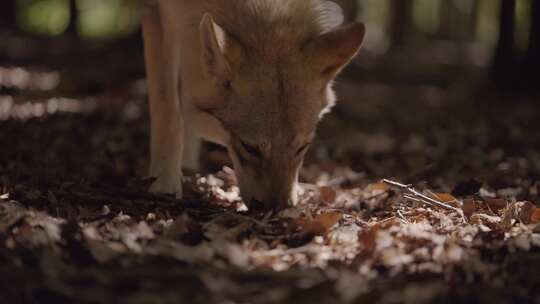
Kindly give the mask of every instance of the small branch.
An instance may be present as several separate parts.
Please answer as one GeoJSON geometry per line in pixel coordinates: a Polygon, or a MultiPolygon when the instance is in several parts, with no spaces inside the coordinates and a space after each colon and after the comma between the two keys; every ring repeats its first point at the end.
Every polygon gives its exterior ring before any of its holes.
{"type": "Polygon", "coordinates": [[[461,215],[463,219],[466,219],[461,209],[452,206],[427,196],[421,193],[412,187],[412,185],[407,185],[394,181],[386,179],[383,179],[383,182],[392,186],[397,187],[407,192],[404,196],[404,198],[410,199],[414,201],[421,202],[428,205],[443,208],[449,210],[454,211],[461,215]]]}
{"type": "Polygon", "coordinates": [[[405,217],[403,213],[399,210],[397,210],[398,217],[405,223],[408,224],[409,222],[405,217]]]}

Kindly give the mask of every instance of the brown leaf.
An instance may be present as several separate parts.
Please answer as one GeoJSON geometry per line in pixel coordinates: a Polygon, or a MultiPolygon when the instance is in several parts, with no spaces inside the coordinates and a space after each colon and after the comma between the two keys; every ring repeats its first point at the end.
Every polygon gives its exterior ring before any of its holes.
{"type": "Polygon", "coordinates": [[[377,190],[382,191],[386,191],[390,190],[390,188],[388,184],[381,181],[381,182],[370,184],[365,188],[365,191],[373,191],[377,190]]]}
{"type": "Polygon", "coordinates": [[[320,189],[319,187],[320,196],[322,200],[325,204],[333,204],[336,198],[337,194],[335,190],[333,188],[329,187],[321,187],[320,189]]]}
{"type": "Polygon", "coordinates": [[[494,199],[486,199],[485,202],[494,212],[497,212],[507,207],[507,203],[506,200],[497,198],[492,198],[494,199]]]}
{"type": "Polygon", "coordinates": [[[456,201],[456,198],[450,194],[448,193],[432,193],[431,197],[445,203],[449,202],[456,201]]]}
{"type": "Polygon", "coordinates": [[[429,196],[434,199],[444,203],[449,204],[453,206],[456,206],[458,201],[457,200],[455,197],[448,193],[431,193],[429,196]]]}
{"type": "Polygon", "coordinates": [[[532,210],[532,211],[530,219],[530,223],[535,224],[536,224],[540,223],[540,208],[536,207],[532,210]]]}
{"type": "Polygon", "coordinates": [[[306,234],[321,235],[325,235],[329,231],[331,227],[338,223],[342,217],[342,213],[337,211],[333,211],[325,213],[317,215],[313,221],[299,220],[298,225],[302,228],[302,232],[306,234]]]}
{"type": "Polygon", "coordinates": [[[520,221],[524,224],[530,224],[532,215],[535,208],[535,207],[532,203],[528,202],[524,202],[520,209],[520,221]]]}
{"type": "Polygon", "coordinates": [[[326,230],[328,230],[333,226],[339,222],[339,221],[342,217],[342,213],[338,211],[333,211],[325,213],[324,213],[317,216],[316,219],[318,221],[324,226],[326,230]]]}
{"type": "Polygon", "coordinates": [[[373,226],[375,227],[371,227],[364,230],[359,233],[359,242],[362,246],[363,252],[362,250],[362,255],[366,257],[368,257],[372,256],[376,249],[376,240],[378,228],[377,226],[373,226]]]}
{"type": "Polygon", "coordinates": [[[474,200],[472,199],[465,199],[463,202],[463,204],[462,209],[465,216],[468,219],[475,213],[476,209],[476,204],[474,200]]]}

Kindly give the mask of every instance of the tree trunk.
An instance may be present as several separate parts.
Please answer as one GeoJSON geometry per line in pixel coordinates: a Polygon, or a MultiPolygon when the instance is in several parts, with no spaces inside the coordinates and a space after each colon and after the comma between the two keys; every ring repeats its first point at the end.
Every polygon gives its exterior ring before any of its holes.
{"type": "Polygon", "coordinates": [[[526,72],[524,76],[526,78],[526,82],[529,88],[534,92],[540,92],[539,83],[540,79],[537,75],[540,70],[540,1],[536,0],[532,2],[531,16],[531,28],[530,37],[529,48],[526,55],[525,64],[525,68],[526,72]]]}
{"type": "Polygon", "coordinates": [[[498,44],[495,52],[495,56],[493,66],[493,76],[496,84],[499,88],[506,89],[513,86],[513,82],[516,62],[515,57],[515,22],[516,0],[502,0],[500,15],[500,26],[499,24],[500,31],[498,44]]]}
{"type": "Polygon", "coordinates": [[[392,47],[399,47],[404,45],[409,33],[412,23],[412,14],[413,0],[400,0],[398,1],[393,1],[392,4],[391,31],[391,39],[392,47]]]}
{"type": "Polygon", "coordinates": [[[478,24],[479,20],[479,16],[480,6],[479,0],[474,0],[473,8],[471,13],[469,25],[468,38],[469,41],[474,41],[476,38],[476,31],[478,24]]]}
{"type": "Polygon", "coordinates": [[[70,35],[74,37],[78,37],[78,19],[79,21],[78,15],[78,11],[77,7],[76,0],[70,0],[69,3],[69,7],[70,19],[66,32],[70,35]]]}
{"type": "Polygon", "coordinates": [[[4,28],[10,29],[14,29],[17,27],[16,24],[16,1],[14,0],[9,0],[7,1],[3,1],[0,5],[0,26],[4,28]]]}
{"type": "Polygon", "coordinates": [[[442,0],[440,4],[439,12],[440,20],[440,25],[439,29],[437,33],[437,38],[447,40],[451,39],[452,34],[454,29],[453,19],[453,2],[446,0],[442,0]]]}

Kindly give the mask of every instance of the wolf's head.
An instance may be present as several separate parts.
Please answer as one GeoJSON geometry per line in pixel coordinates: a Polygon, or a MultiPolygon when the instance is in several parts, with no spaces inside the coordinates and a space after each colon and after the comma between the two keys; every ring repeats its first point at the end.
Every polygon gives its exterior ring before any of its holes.
{"type": "Polygon", "coordinates": [[[317,124],[321,117],[333,105],[335,97],[331,87],[333,79],[339,72],[356,54],[364,37],[365,29],[362,24],[356,23],[324,32],[298,33],[292,23],[282,28],[265,28],[263,24],[247,24],[245,29],[229,30],[225,25],[219,26],[210,14],[205,14],[200,26],[200,32],[202,48],[201,63],[203,70],[213,85],[215,93],[213,105],[209,112],[221,123],[228,134],[227,143],[228,151],[234,165],[242,196],[250,206],[258,205],[271,209],[279,209],[295,203],[297,199],[296,191],[298,175],[305,154],[314,138],[317,124]],[[246,31],[240,34],[239,30],[246,31]]]}

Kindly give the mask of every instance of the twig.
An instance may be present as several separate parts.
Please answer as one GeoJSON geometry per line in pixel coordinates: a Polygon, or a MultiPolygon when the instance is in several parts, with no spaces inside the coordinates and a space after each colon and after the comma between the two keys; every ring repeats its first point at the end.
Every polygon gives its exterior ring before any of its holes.
{"type": "Polygon", "coordinates": [[[395,216],[394,216],[387,218],[377,222],[371,224],[370,226],[380,225],[387,222],[397,219],[399,219],[395,216]]]}
{"type": "Polygon", "coordinates": [[[403,213],[399,210],[397,210],[398,217],[405,223],[408,224],[409,222],[405,217],[403,213]]]}
{"type": "Polygon", "coordinates": [[[404,198],[410,199],[414,201],[421,202],[428,205],[432,206],[436,206],[445,209],[454,211],[461,215],[464,220],[466,220],[462,210],[427,196],[421,193],[412,187],[412,185],[407,185],[394,181],[386,179],[382,179],[384,183],[400,188],[409,193],[404,195],[404,198]]]}
{"type": "Polygon", "coordinates": [[[423,201],[413,196],[408,194],[404,194],[403,197],[406,199],[411,200],[417,202],[421,202],[423,201]]]}

